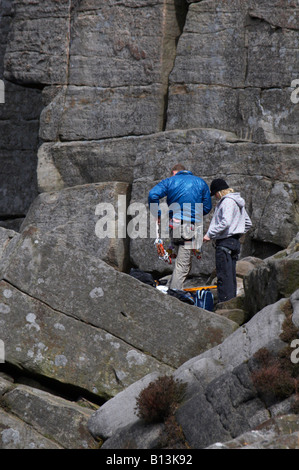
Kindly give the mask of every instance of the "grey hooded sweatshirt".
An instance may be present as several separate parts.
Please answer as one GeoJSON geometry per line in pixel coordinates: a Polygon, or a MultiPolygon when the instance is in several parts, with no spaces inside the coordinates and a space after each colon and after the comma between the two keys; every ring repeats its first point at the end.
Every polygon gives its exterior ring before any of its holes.
{"type": "Polygon", "coordinates": [[[252,223],[245,209],[245,202],[238,192],[230,193],[221,198],[215,208],[215,211],[206,235],[212,239],[220,239],[229,237],[233,235],[246,233],[252,225],[252,223]]]}

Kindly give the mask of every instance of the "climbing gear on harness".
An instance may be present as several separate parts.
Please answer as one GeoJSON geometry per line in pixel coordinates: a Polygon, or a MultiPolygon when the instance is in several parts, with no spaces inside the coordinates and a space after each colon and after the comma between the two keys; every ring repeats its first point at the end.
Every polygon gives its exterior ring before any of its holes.
{"type": "Polygon", "coordinates": [[[189,223],[185,224],[188,228],[189,233],[193,232],[191,237],[189,239],[184,237],[182,233],[186,229],[181,221],[175,220],[170,220],[169,227],[173,230],[181,230],[176,234],[181,233],[181,238],[172,239],[172,236],[164,243],[159,234],[159,221],[156,222],[156,239],[154,243],[157,249],[158,255],[160,259],[171,264],[173,259],[177,256],[175,247],[181,245],[185,245],[185,247],[191,249],[193,254],[197,259],[201,259],[201,239],[202,231],[195,227],[193,223],[189,223]],[[168,244],[167,248],[164,247],[168,244]]]}
{"type": "Polygon", "coordinates": [[[216,247],[222,250],[230,255],[232,254],[232,250],[229,249],[229,248],[219,245],[216,247]]]}
{"type": "Polygon", "coordinates": [[[201,251],[196,249],[191,250],[193,251],[193,255],[198,259],[201,259],[201,251]]]}
{"type": "Polygon", "coordinates": [[[156,226],[156,239],[154,243],[157,249],[158,255],[160,260],[162,260],[170,264],[172,264],[172,261],[171,256],[170,256],[168,251],[164,249],[163,240],[160,238],[159,233],[159,225],[157,221],[156,226]]]}

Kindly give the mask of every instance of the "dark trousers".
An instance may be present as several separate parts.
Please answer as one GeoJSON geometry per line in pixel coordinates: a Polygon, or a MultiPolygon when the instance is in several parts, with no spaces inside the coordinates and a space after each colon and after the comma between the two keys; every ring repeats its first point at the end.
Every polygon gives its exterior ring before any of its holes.
{"type": "Polygon", "coordinates": [[[235,297],[237,293],[236,270],[236,264],[240,251],[240,242],[238,237],[230,237],[224,239],[216,240],[216,263],[217,285],[218,301],[223,302],[235,297]]]}

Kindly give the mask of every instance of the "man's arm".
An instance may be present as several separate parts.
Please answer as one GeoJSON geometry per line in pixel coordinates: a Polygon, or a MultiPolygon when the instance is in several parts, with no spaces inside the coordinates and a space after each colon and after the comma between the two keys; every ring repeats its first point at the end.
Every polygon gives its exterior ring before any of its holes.
{"type": "Polygon", "coordinates": [[[158,216],[156,209],[157,208],[159,204],[159,200],[166,196],[167,194],[168,188],[166,180],[163,180],[160,182],[151,189],[148,196],[148,201],[149,207],[151,211],[155,217],[159,217],[158,216]]]}

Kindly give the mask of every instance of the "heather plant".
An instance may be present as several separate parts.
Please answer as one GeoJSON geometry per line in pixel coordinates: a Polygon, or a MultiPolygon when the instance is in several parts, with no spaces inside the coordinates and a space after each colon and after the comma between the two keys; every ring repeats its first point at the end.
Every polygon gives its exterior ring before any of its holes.
{"type": "Polygon", "coordinates": [[[253,382],[260,395],[263,397],[266,402],[280,400],[288,397],[294,393],[296,389],[296,379],[292,377],[288,370],[283,369],[278,359],[273,359],[272,364],[263,367],[253,372],[252,376],[253,382]]]}
{"type": "Polygon", "coordinates": [[[292,323],[292,308],[289,300],[283,305],[283,310],[285,314],[285,319],[282,326],[282,331],[280,335],[280,339],[288,344],[275,355],[265,348],[261,348],[254,356],[257,366],[252,373],[252,380],[260,396],[266,404],[270,404],[278,400],[284,399],[295,394],[293,412],[299,412],[299,364],[292,363],[291,359],[291,349],[290,345],[293,339],[298,338],[298,328],[292,323]]]}
{"type": "Polygon", "coordinates": [[[184,397],[186,385],[180,381],[175,379],[171,376],[165,376],[167,375],[156,378],[156,380],[151,382],[146,388],[141,391],[136,401],[136,406],[135,411],[138,417],[147,423],[163,422],[174,413],[175,410],[184,397]]]}

